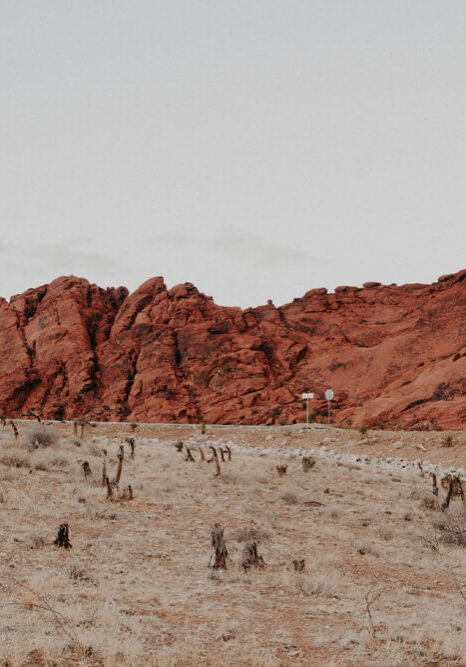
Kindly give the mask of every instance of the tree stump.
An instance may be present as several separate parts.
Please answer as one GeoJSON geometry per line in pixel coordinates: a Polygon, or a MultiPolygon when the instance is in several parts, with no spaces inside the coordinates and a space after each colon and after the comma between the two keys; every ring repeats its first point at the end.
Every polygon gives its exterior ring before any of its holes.
{"type": "Polygon", "coordinates": [[[107,476],[106,465],[106,457],[107,453],[103,451],[102,454],[102,468],[101,485],[104,486],[106,485],[107,476]]]}
{"type": "Polygon", "coordinates": [[[257,550],[257,546],[256,541],[250,540],[246,542],[243,552],[241,565],[244,571],[246,571],[252,567],[256,567],[261,569],[266,566],[263,557],[258,554],[257,550]]]}
{"type": "Polygon", "coordinates": [[[224,531],[223,527],[219,523],[212,526],[211,532],[212,554],[210,559],[209,566],[214,569],[226,569],[226,560],[228,556],[228,552],[226,546],[223,535],[224,531]]]}
{"type": "Polygon", "coordinates": [[[183,449],[184,443],[181,441],[179,441],[174,445],[177,451],[179,452],[183,449]]]}
{"type": "Polygon", "coordinates": [[[297,559],[293,560],[293,569],[298,572],[302,572],[304,570],[305,566],[305,559],[297,559]]]}
{"type": "Polygon", "coordinates": [[[231,449],[228,445],[225,445],[225,450],[227,454],[228,458],[228,461],[231,462],[232,458],[231,449]]]}
{"type": "Polygon", "coordinates": [[[219,449],[220,453],[221,461],[224,462],[225,462],[224,453],[223,449],[221,446],[219,449]]]}
{"type": "Polygon", "coordinates": [[[198,448],[200,455],[200,457],[201,461],[205,461],[205,455],[201,446],[198,447],[198,448]]]}
{"type": "Polygon", "coordinates": [[[69,526],[66,522],[60,525],[54,544],[60,547],[64,547],[66,549],[70,549],[72,546],[69,539],[69,526]]]}
{"type": "Polygon", "coordinates": [[[92,472],[88,461],[84,461],[82,464],[82,467],[84,475],[86,480],[92,475],[92,472]]]}
{"type": "Polygon", "coordinates": [[[303,456],[302,461],[303,472],[307,472],[312,468],[313,468],[316,462],[316,460],[311,456],[303,456]]]}
{"type": "Polygon", "coordinates": [[[287,471],[287,467],[289,467],[285,464],[283,465],[277,465],[276,467],[279,477],[281,477],[285,475],[287,471]]]}

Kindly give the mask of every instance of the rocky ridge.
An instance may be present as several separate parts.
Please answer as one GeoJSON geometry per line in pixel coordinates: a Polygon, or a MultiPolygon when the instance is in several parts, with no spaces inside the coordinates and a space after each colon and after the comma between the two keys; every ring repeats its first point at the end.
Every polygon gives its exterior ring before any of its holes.
{"type": "Polygon", "coordinates": [[[300,396],[303,391],[314,391],[312,419],[325,419],[326,403],[322,396],[328,387],[335,389],[334,416],[336,423],[398,426],[406,428],[462,428],[466,417],[466,270],[441,277],[435,284],[386,285],[367,283],[362,287],[339,287],[332,293],[316,288],[278,309],[273,303],[245,310],[220,306],[189,283],[167,289],[161,277],[150,279],[130,295],[125,287],[102,289],[79,277],[66,277],[0,302],[0,407],[7,415],[18,416],[33,408],[47,418],[67,419],[82,415],[95,420],[272,424],[305,420],[305,408],[300,396]]]}

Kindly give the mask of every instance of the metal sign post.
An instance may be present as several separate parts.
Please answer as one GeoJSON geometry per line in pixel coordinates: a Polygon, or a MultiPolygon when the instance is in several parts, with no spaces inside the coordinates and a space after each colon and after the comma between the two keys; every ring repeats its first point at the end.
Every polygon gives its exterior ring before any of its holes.
{"type": "Polygon", "coordinates": [[[304,392],[306,393],[302,393],[302,399],[307,401],[306,402],[306,427],[308,430],[309,426],[309,399],[315,398],[313,393],[304,392]]]}
{"type": "Polygon", "coordinates": [[[334,393],[332,389],[328,389],[325,393],[325,396],[328,402],[328,424],[331,424],[331,401],[332,401],[334,397],[334,393]]]}

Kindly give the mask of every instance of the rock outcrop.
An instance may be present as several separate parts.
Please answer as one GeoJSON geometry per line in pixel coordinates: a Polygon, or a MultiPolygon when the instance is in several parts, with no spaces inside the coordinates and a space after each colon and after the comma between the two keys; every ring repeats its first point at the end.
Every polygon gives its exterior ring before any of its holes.
{"type": "Polygon", "coordinates": [[[98,420],[154,421],[267,424],[305,420],[305,408],[300,396],[304,390],[314,391],[313,418],[326,415],[325,389],[331,387],[335,391],[334,422],[419,428],[462,428],[466,417],[466,271],[442,277],[433,285],[414,284],[401,286],[366,283],[363,288],[339,286],[333,294],[318,288],[277,309],[273,304],[247,309],[219,306],[189,283],[167,289],[162,278],[148,280],[131,295],[125,288],[102,289],[77,277],[62,277],[49,284],[0,302],[0,410],[14,417],[25,413],[29,407],[47,418],[70,418],[82,415],[98,420]]]}

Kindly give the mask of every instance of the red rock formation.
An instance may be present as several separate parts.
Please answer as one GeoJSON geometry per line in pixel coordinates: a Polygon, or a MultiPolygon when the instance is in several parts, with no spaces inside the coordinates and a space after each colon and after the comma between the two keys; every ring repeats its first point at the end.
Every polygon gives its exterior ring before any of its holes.
{"type": "Polygon", "coordinates": [[[386,286],[367,282],[363,288],[339,287],[331,295],[324,289],[313,289],[291,303],[277,309],[273,304],[245,310],[219,306],[189,283],[167,290],[161,277],[149,280],[130,296],[125,288],[103,290],[76,277],[65,277],[12,298],[10,303],[0,299],[0,408],[9,415],[20,415],[30,407],[48,418],[70,418],[81,414],[101,420],[165,421],[223,423],[267,423],[304,421],[305,412],[300,393],[308,388],[316,397],[311,406],[326,414],[325,389],[331,386],[335,390],[334,415],[336,423],[383,423],[388,426],[462,428],[466,417],[466,271],[442,277],[433,285],[386,286]]]}

